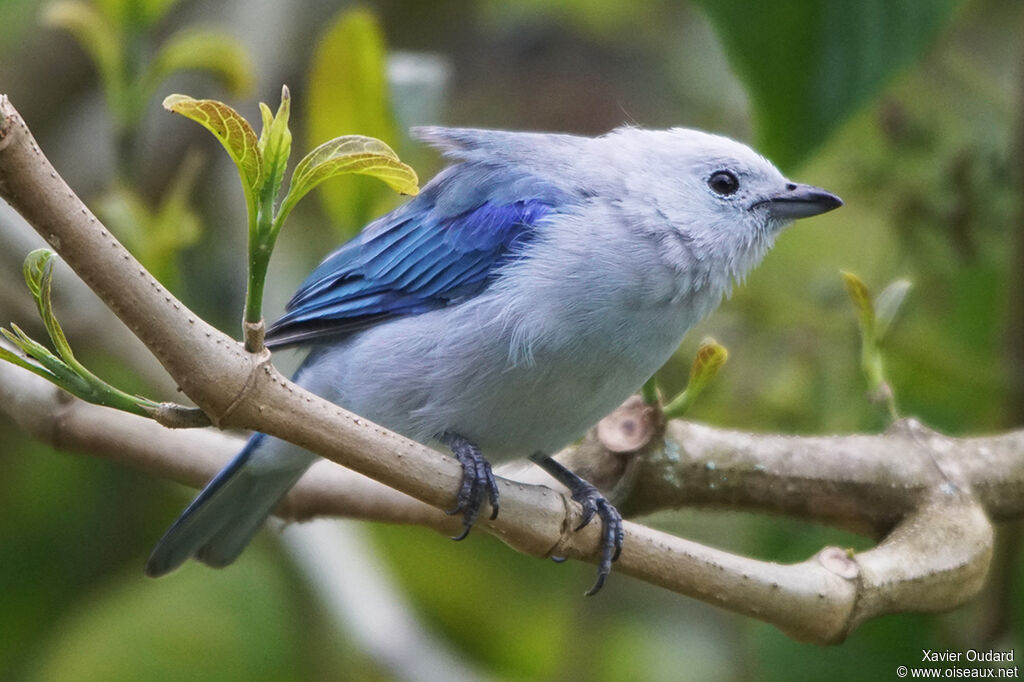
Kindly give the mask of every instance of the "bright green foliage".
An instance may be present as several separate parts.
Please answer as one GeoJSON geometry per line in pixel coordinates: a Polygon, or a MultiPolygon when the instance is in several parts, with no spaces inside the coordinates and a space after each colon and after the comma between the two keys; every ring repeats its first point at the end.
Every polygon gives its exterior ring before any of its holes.
{"type": "Polygon", "coordinates": [[[52,309],[51,296],[52,274],[55,254],[47,249],[38,249],[28,254],[24,263],[24,275],[26,283],[36,302],[38,311],[57,354],[32,339],[16,325],[12,324],[12,330],[0,329],[1,333],[31,359],[26,359],[0,346],[0,358],[19,366],[48,380],[72,394],[89,402],[116,408],[144,416],[149,416],[149,410],[155,408],[157,404],[142,398],[129,395],[107,384],[94,375],[76,360],[63,331],[52,309]]]}
{"type": "Polygon", "coordinates": [[[758,148],[783,168],[790,169],[805,160],[841,123],[879,93],[892,76],[921,56],[952,17],[960,0],[773,0],[769,2],[723,2],[719,0],[698,0],[725,46],[732,67],[747,87],[755,116],[758,148]]]}
{"type": "Polygon", "coordinates": [[[668,403],[664,409],[664,416],[669,419],[682,417],[690,408],[700,394],[715,376],[728,359],[728,352],[726,348],[710,338],[703,341],[697,352],[691,369],[687,386],[679,395],[668,403]]]}
{"type": "MultiPolygon", "coordinates": [[[[298,163],[293,173],[289,188],[278,209],[277,198],[290,153],[292,136],[288,127],[290,112],[290,92],[284,86],[277,114],[272,115],[268,106],[261,104],[262,131],[258,137],[247,121],[230,106],[216,100],[197,100],[184,95],[170,95],[164,101],[164,107],[198,122],[214,134],[238,167],[247,204],[249,232],[249,279],[245,316],[246,322],[255,324],[262,320],[262,295],[269,258],[282,225],[296,203],[314,187],[329,178],[344,174],[358,174],[378,178],[398,191],[410,194],[418,193],[418,180],[414,170],[400,161],[390,147],[378,140],[361,136],[342,136],[320,145],[298,163]]],[[[247,337],[250,351],[258,351],[247,337]]]]}
{"type": "MultiPolygon", "coordinates": [[[[317,141],[334,137],[338,131],[354,131],[386,141],[397,139],[395,122],[390,107],[387,83],[385,46],[379,25],[373,15],[365,9],[342,11],[317,44],[312,61],[307,91],[309,95],[306,111],[306,128],[311,146],[317,141]]],[[[334,226],[347,236],[353,234],[376,214],[387,207],[393,198],[383,188],[372,184],[358,183],[329,183],[320,187],[318,193],[323,207],[334,226]]]]}
{"type": "Polygon", "coordinates": [[[865,283],[855,274],[843,271],[842,275],[846,289],[857,313],[861,337],[862,367],[869,385],[869,399],[873,402],[884,405],[890,418],[895,420],[898,416],[893,390],[886,378],[884,363],[881,351],[881,344],[902,304],[911,285],[907,280],[895,280],[873,300],[865,283]]]}

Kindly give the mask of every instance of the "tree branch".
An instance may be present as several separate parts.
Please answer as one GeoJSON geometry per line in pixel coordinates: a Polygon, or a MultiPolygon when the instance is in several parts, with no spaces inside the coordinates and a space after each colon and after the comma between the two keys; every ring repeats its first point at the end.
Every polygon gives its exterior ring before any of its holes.
{"type": "MultiPolygon", "coordinates": [[[[757,561],[693,543],[629,521],[617,571],[770,622],[797,639],[822,643],[838,642],[864,620],[888,612],[947,610],[976,594],[989,565],[993,535],[985,511],[999,519],[1020,516],[1024,433],[977,439],[951,439],[909,422],[883,436],[797,438],[723,431],[677,421],[664,428],[635,401],[580,444],[559,456],[570,466],[611,493],[621,510],[631,515],[695,504],[788,513],[886,537],[875,549],[851,556],[840,548],[828,548],[793,566],[757,561]],[[612,452],[609,433],[643,424],[647,435],[636,453],[612,452]]],[[[249,355],[242,346],[199,319],[152,278],[83,205],[47,162],[8,99],[0,94],[0,195],[23,215],[152,352],[181,388],[218,426],[256,429],[288,440],[352,469],[319,462],[299,483],[277,511],[286,518],[339,515],[418,524],[451,533],[458,522],[438,511],[452,506],[462,469],[453,459],[383,429],[299,388],[276,373],[267,354],[249,355]]],[[[58,446],[110,457],[154,474],[198,487],[217,471],[237,448],[238,440],[210,430],[172,431],[147,420],[69,399],[21,368],[0,366],[0,407],[19,418],[25,429],[58,446]]],[[[477,524],[519,551],[535,556],[559,555],[591,560],[599,548],[596,523],[578,532],[579,507],[547,488],[501,479],[502,512],[498,519],[477,524]]]]}

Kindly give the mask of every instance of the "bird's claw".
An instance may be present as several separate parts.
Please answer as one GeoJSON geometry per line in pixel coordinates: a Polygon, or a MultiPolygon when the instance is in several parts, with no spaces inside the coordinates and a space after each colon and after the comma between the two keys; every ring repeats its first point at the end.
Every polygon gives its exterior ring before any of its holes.
{"type": "Polygon", "coordinates": [[[595,583],[585,594],[591,596],[599,592],[611,570],[612,563],[617,560],[620,554],[624,537],[621,514],[594,486],[580,479],[580,483],[572,488],[572,498],[581,505],[583,513],[581,522],[574,531],[579,531],[590,523],[596,513],[602,522],[601,556],[598,565],[598,574],[595,583]]]}
{"type": "Polygon", "coordinates": [[[486,494],[492,509],[490,520],[497,518],[499,507],[499,491],[489,463],[483,457],[478,448],[466,439],[455,434],[446,433],[442,435],[441,440],[450,447],[463,469],[463,476],[455,507],[445,512],[450,515],[463,513],[463,531],[452,539],[458,541],[466,537],[477,519],[486,494]]]}
{"type": "Polygon", "coordinates": [[[573,499],[582,506],[582,519],[575,531],[581,530],[597,515],[602,521],[601,554],[598,564],[598,574],[596,582],[585,595],[590,596],[596,594],[602,587],[611,570],[611,564],[619,558],[624,538],[624,533],[621,514],[600,492],[597,488],[543,452],[537,452],[530,456],[530,460],[537,464],[568,488],[573,499]]]}

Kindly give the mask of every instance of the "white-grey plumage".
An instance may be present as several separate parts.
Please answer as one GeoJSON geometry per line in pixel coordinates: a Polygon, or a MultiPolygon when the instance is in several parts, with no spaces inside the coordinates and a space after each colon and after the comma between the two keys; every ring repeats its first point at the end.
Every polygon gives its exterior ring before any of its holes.
{"type": "MultiPolygon", "coordinates": [[[[308,389],[356,413],[423,443],[441,441],[453,448],[466,468],[467,480],[459,500],[469,528],[486,494],[498,501],[474,446],[492,461],[554,451],[578,437],[635,391],[670,357],[689,328],[707,314],[765,254],[782,228],[796,218],[815,215],[842,205],[838,197],[816,188],[790,182],[770,163],[740,142],[694,130],[653,131],[624,127],[599,138],[427,127],[416,132],[454,161],[406,205],[376,221],[326,259],[306,281],[267,336],[270,347],[304,345],[312,350],[294,379],[308,389]]],[[[233,562],[274,506],[316,456],[282,441],[257,435],[186,511],[156,547],[146,569],[153,576],[168,572],[192,555],[215,566],[233,562]]],[[[573,494],[600,513],[608,529],[598,588],[616,551],[617,512],[577,477],[573,494]]]]}

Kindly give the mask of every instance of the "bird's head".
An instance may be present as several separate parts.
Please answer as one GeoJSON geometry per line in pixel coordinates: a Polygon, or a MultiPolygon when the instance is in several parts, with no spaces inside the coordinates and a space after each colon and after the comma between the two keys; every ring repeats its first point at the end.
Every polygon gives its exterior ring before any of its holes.
{"type": "Polygon", "coordinates": [[[725,137],[691,129],[675,128],[665,131],[623,129],[612,134],[631,138],[633,151],[643,150],[634,156],[646,166],[640,182],[651,184],[650,196],[657,197],[658,207],[671,219],[692,226],[701,225],[773,233],[797,219],[822,214],[843,205],[841,199],[828,191],[789,180],[770,162],[746,145],[725,137]]]}
{"type": "Polygon", "coordinates": [[[615,148],[621,150],[619,160],[628,159],[627,190],[656,212],[656,218],[648,223],[652,230],[664,229],[672,232],[673,240],[691,245],[684,250],[721,262],[733,277],[740,277],[763,256],[780,230],[796,219],[818,215],[839,207],[843,202],[834,194],[819,188],[789,180],[771,163],[748,146],[724,137],[682,127],[659,132],[625,127],[603,138],[616,140],[615,148]]]}

